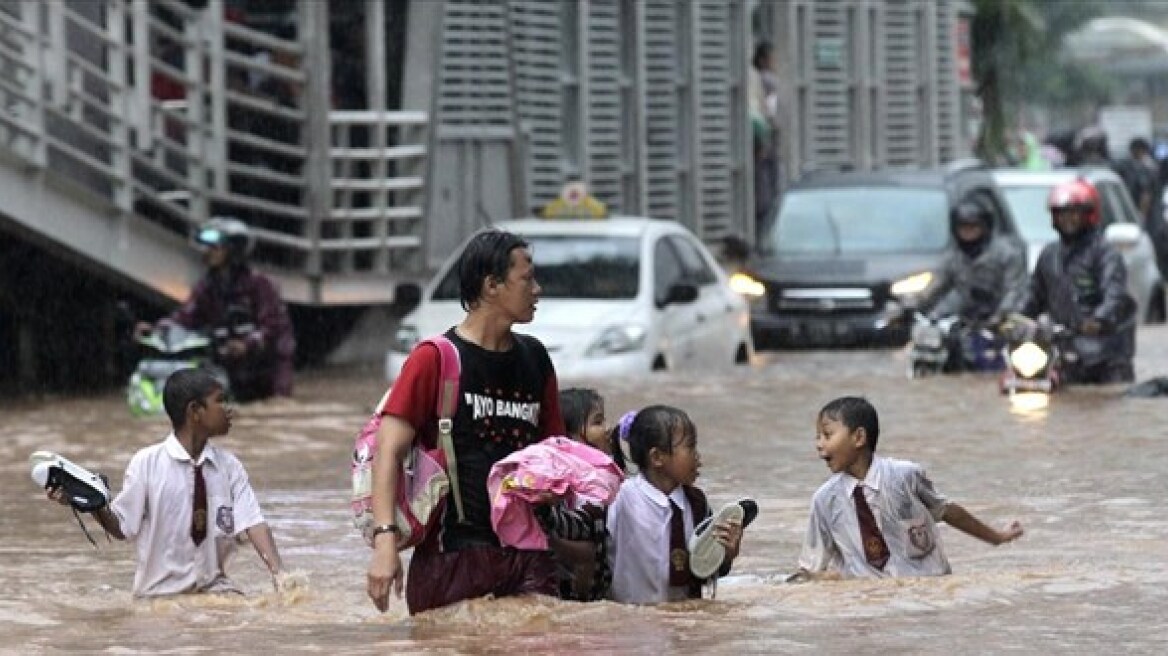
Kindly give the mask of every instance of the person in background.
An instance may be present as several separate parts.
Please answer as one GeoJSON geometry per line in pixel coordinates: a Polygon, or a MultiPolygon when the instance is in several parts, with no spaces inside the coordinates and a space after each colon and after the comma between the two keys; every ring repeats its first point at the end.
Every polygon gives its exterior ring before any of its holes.
{"type": "Polygon", "coordinates": [[[273,395],[286,397],[292,395],[296,341],[288,312],[275,282],[250,266],[249,258],[256,242],[248,226],[237,219],[218,216],[204,224],[196,234],[195,241],[202,249],[207,271],[194,287],[187,301],[155,327],[145,322],[137,326],[137,334],[163,328],[168,322],[203,332],[214,338],[216,346],[215,360],[228,372],[232,397],[239,401],[262,399],[273,395]]]}
{"type": "Polygon", "coordinates": [[[1028,280],[1025,253],[1016,245],[995,235],[992,213],[975,200],[964,200],[954,208],[950,216],[950,228],[954,238],[954,245],[941,270],[933,293],[937,299],[930,312],[934,318],[957,314],[969,322],[983,322],[996,325],[1010,313],[1019,310],[1025,298],[1028,280]]]}
{"type": "Polygon", "coordinates": [[[1063,361],[1064,382],[1098,384],[1134,381],[1133,357],[1135,352],[1136,304],[1127,291],[1127,274],[1122,255],[1106,239],[1101,225],[1101,206],[1098,191],[1086,180],[1079,179],[1057,185],[1052,189],[1048,201],[1054,227],[1061,239],[1045,246],[1031,275],[1028,296],[1021,313],[1033,319],[1045,313],[1055,322],[1074,332],[1073,347],[1078,357],[1074,362],[1063,361]]]}
{"type": "Polygon", "coordinates": [[[1116,164],[1115,169],[1123,181],[1142,218],[1146,221],[1151,215],[1152,209],[1160,192],[1158,165],[1152,156],[1151,144],[1143,138],[1134,138],[1129,145],[1129,156],[1116,164]]]}
{"type": "Polygon", "coordinates": [[[748,99],[753,138],[755,174],[755,217],[757,234],[762,234],[774,210],[779,195],[781,131],[781,122],[779,106],[781,101],[778,78],[774,70],[773,45],[768,41],[760,41],[755,48],[748,73],[748,99]]]}

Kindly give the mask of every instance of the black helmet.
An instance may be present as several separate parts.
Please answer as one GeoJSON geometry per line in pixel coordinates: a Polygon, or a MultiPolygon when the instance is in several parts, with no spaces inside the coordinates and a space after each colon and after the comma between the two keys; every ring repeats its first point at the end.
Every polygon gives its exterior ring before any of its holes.
{"type": "Polygon", "coordinates": [[[981,204],[971,200],[961,201],[952,211],[950,218],[953,229],[962,224],[970,224],[981,223],[987,230],[991,227],[990,215],[981,204]]]}
{"type": "Polygon", "coordinates": [[[214,217],[202,225],[195,235],[195,242],[202,247],[224,246],[231,255],[231,260],[238,263],[242,263],[250,256],[255,244],[255,238],[250,229],[244,222],[232,217],[214,217]]]}

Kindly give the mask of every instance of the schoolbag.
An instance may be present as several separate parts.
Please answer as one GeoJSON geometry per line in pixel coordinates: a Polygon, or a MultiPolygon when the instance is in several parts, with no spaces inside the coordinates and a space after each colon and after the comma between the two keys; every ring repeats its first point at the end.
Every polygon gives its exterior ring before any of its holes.
{"type": "MultiPolygon", "coordinates": [[[[399,467],[398,486],[395,496],[395,523],[401,532],[397,544],[399,552],[421,543],[440,520],[447,495],[452,493],[460,523],[464,518],[462,499],[458,488],[457,467],[452,436],[452,419],[456,409],[460,372],[460,364],[457,350],[447,337],[438,335],[420,341],[415,350],[427,343],[437,347],[440,355],[440,379],[437,400],[438,432],[437,449],[426,449],[417,437],[399,467]]],[[[381,410],[389,394],[388,390],[356,438],[351,466],[354,525],[362,534],[368,545],[372,547],[374,522],[372,506],[373,466],[378,447],[377,435],[382,422],[381,410]]]]}

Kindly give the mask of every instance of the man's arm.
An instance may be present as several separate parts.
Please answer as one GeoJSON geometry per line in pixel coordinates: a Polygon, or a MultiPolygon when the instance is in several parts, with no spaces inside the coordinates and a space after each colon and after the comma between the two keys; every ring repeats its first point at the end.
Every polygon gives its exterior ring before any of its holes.
{"type": "MultiPolygon", "coordinates": [[[[384,415],[378,434],[378,449],[373,464],[372,508],[375,526],[395,523],[395,513],[393,497],[398,485],[398,470],[413,442],[415,431],[411,425],[402,419],[392,415],[384,415]]],[[[399,599],[402,593],[404,578],[397,546],[398,534],[391,532],[384,532],[376,535],[373,554],[367,574],[367,592],[377,608],[383,612],[387,610],[390,588],[399,599]]]]}
{"type": "Polygon", "coordinates": [[[995,546],[1015,540],[1023,534],[1023,529],[1018,521],[1011,522],[1005,529],[999,530],[986,525],[958,504],[951,502],[947,504],[941,519],[950,525],[967,534],[995,546]]]}

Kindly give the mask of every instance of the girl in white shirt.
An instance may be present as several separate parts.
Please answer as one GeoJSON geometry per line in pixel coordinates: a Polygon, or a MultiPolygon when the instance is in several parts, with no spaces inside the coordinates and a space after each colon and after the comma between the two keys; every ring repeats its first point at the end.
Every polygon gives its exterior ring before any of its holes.
{"type": "MultiPolygon", "coordinates": [[[[612,567],[611,597],[616,601],[642,604],[700,598],[703,582],[690,572],[687,544],[696,525],[711,514],[704,492],[694,486],[701,464],[695,425],[684,411],[670,406],[658,405],[639,410],[629,430],[628,441],[630,456],[641,473],[626,480],[608,511],[608,529],[610,533],[609,557],[612,567]]],[[[724,521],[714,527],[714,536],[724,548],[726,556],[718,575],[725,575],[738,553],[742,531],[740,523],[724,521]]]]}

